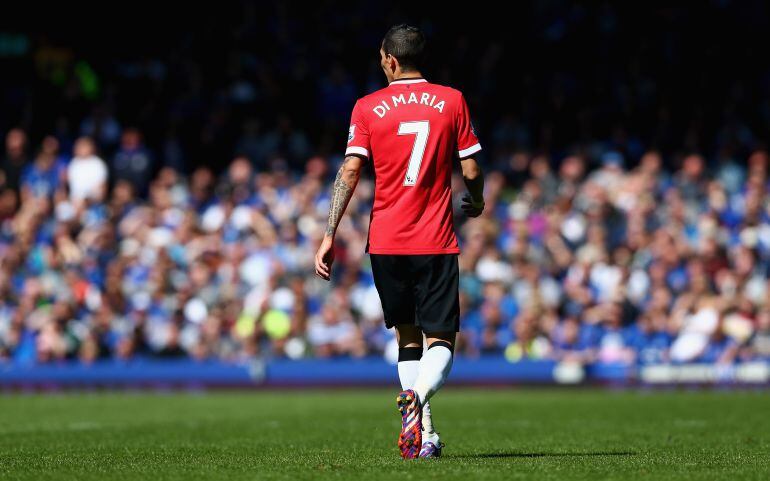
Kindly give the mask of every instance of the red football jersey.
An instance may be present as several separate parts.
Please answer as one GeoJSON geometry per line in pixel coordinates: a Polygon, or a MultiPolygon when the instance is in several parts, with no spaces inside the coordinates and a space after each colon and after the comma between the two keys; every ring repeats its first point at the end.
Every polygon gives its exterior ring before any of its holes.
{"type": "Polygon", "coordinates": [[[451,198],[451,179],[453,159],[470,157],[482,149],[471,125],[469,110],[462,94],[458,90],[430,83],[423,79],[404,79],[394,81],[387,87],[358,100],[353,110],[346,153],[364,156],[372,161],[375,178],[375,188],[367,249],[372,254],[427,254],[460,253],[454,231],[451,198]]]}

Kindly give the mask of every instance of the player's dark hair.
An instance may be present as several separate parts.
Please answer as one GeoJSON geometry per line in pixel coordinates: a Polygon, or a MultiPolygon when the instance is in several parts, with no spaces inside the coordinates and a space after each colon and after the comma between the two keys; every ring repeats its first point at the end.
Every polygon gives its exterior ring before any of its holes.
{"type": "Polygon", "coordinates": [[[426,42],[423,34],[419,28],[405,24],[400,24],[389,29],[384,38],[382,44],[382,48],[385,54],[389,54],[397,58],[403,71],[417,70],[421,67],[423,60],[426,42]]]}

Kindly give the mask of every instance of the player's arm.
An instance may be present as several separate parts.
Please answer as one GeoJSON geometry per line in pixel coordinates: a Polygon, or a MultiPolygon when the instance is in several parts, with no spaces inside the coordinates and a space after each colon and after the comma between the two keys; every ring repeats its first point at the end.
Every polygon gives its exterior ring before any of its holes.
{"type": "Polygon", "coordinates": [[[344,158],[333,185],[327,227],[322,241],[315,258],[315,270],[317,275],[326,280],[330,280],[331,267],[334,259],[333,244],[337,228],[360,178],[361,170],[364,162],[362,158],[356,155],[349,155],[344,158]]]}
{"type": "Polygon", "coordinates": [[[471,217],[477,217],[481,215],[484,209],[483,189],[484,185],[484,177],[475,155],[482,150],[478,139],[472,126],[470,112],[464,97],[460,95],[458,101],[458,107],[455,113],[455,119],[457,135],[457,154],[460,160],[463,178],[468,191],[463,197],[461,207],[465,214],[471,217]]]}
{"type": "Polygon", "coordinates": [[[463,177],[468,193],[463,197],[461,207],[465,214],[471,217],[478,217],[483,212],[485,204],[483,196],[484,182],[483,171],[474,157],[468,157],[460,160],[463,177]]]}

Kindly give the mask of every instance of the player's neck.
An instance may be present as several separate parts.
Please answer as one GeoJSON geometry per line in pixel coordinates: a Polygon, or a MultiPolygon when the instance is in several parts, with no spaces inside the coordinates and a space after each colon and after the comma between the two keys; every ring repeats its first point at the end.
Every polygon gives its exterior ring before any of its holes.
{"type": "Polygon", "coordinates": [[[401,80],[406,80],[423,79],[421,72],[412,70],[408,72],[401,72],[394,74],[394,77],[391,83],[401,80]]]}

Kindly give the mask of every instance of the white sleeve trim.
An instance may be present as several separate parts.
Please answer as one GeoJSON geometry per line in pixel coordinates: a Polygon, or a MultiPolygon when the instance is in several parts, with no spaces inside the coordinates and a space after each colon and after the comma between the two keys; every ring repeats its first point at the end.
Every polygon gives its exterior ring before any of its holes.
{"type": "Polygon", "coordinates": [[[458,154],[460,158],[463,158],[473,154],[482,150],[482,146],[478,143],[474,145],[465,149],[459,151],[458,154]]]}
{"type": "Polygon", "coordinates": [[[368,158],[369,156],[368,150],[366,148],[354,146],[349,146],[346,150],[345,155],[355,154],[362,155],[368,158]]]}

